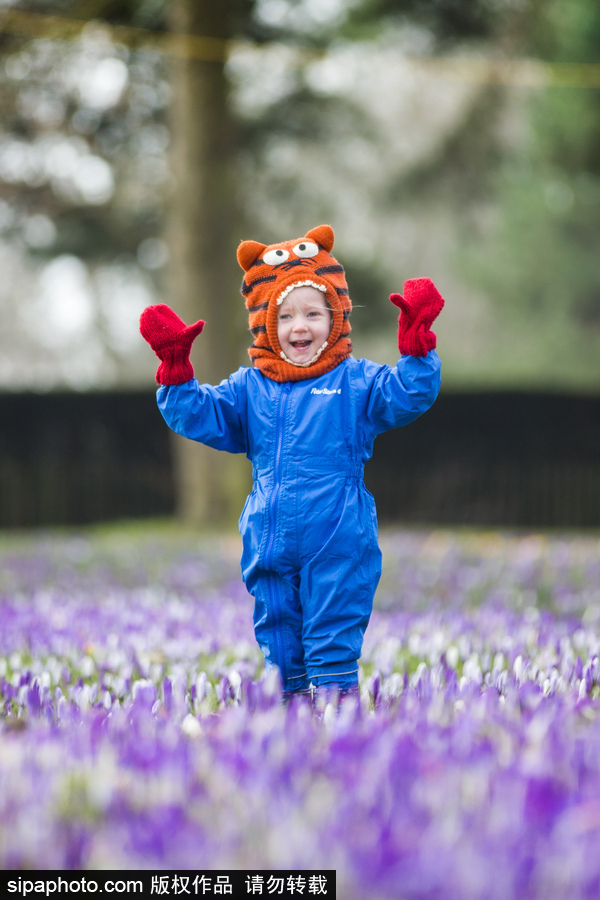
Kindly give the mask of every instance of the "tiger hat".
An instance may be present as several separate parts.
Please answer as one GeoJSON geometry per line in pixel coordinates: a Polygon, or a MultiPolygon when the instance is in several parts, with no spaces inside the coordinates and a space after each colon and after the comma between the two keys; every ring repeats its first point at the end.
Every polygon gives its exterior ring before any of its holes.
{"type": "Polygon", "coordinates": [[[237,251],[237,259],[244,272],[241,290],[249,316],[249,327],[254,340],[248,351],[253,363],[264,375],[280,383],[315,378],[333,369],[352,353],[352,344],[349,336],[351,329],[349,318],[352,306],[343,268],[331,254],[334,243],[334,232],[330,225],[320,225],[307,232],[304,237],[267,246],[255,241],[241,241],[237,251]],[[322,292],[332,313],[333,324],[327,341],[309,363],[295,364],[285,356],[278,341],[277,328],[279,306],[293,289],[305,285],[313,287],[322,292]]]}

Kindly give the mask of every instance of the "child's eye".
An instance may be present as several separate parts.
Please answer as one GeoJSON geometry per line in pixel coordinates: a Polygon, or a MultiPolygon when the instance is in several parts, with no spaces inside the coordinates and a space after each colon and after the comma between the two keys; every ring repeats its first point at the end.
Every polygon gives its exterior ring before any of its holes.
{"type": "Polygon", "coordinates": [[[319,251],[318,246],[314,243],[309,241],[305,241],[294,246],[293,251],[297,256],[302,257],[313,257],[317,255],[319,251]]]}
{"type": "Polygon", "coordinates": [[[263,262],[272,266],[276,266],[286,261],[289,257],[289,251],[280,248],[278,249],[270,250],[265,253],[263,257],[263,262]]]}

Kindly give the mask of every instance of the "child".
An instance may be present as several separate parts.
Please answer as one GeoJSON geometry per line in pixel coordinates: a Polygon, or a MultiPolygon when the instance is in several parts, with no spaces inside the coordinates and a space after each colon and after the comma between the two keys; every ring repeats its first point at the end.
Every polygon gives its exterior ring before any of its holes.
{"type": "Polygon", "coordinates": [[[285,699],[312,689],[337,687],[341,695],[358,691],[358,662],[381,570],[374,499],[363,483],[363,465],[372,455],[374,437],[385,430],[410,423],[431,406],[440,390],[440,363],[430,327],[445,303],[427,277],[404,282],[405,295],[393,294],[389,299],[400,308],[398,342],[401,358],[396,368],[352,357],[349,317],[351,305],[343,268],[331,254],[335,238],[331,226],[320,225],[298,239],[268,246],[252,241],[241,242],[236,255],[245,274],[242,285],[254,341],[248,352],[255,367],[242,367],[218,386],[198,385],[188,358],[193,340],[204,329],[202,320],[187,327],[166,304],[147,307],[140,320],[141,333],[162,360],[157,372],[158,405],[168,425],[178,433],[218,449],[246,453],[253,465],[254,484],[238,523],[243,540],[242,578],[255,600],[254,632],[268,665],[279,668],[285,699]]]}

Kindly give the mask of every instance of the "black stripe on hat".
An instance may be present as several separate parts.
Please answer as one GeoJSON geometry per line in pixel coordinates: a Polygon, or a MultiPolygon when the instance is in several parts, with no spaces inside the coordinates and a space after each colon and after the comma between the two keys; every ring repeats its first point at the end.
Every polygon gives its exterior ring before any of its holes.
{"type": "Polygon", "coordinates": [[[249,314],[253,314],[260,311],[267,310],[269,306],[269,300],[264,302],[248,308],[249,314]]]}
{"type": "Polygon", "coordinates": [[[251,282],[247,284],[244,279],[242,283],[241,293],[245,295],[249,294],[254,288],[256,286],[260,284],[271,282],[276,280],[277,276],[274,274],[272,275],[264,276],[256,279],[251,282]]]}
{"type": "Polygon", "coordinates": [[[338,264],[339,265],[324,266],[319,268],[315,270],[315,275],[321,275],[339,273],[344,273],[344,269],[343,266],[338,264]]]}
{"type": "Polygon", "coordinates": [[[265,346],[260,346],[253,343],[248,350],[258,350],[263,353],[270,353],[277,356],[276,352],[272,348],[265,346]]]}

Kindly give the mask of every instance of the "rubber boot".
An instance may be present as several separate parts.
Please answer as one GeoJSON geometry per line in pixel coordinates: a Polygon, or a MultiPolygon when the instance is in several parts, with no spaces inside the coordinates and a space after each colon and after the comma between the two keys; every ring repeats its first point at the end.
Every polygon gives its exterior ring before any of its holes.
{"type": "Polygon", "coordinates": [[[310,703],[312,700],[312,696],[310,688],[305,689],[282,691],[282,706],[287,707],[293,702],[305,702],[310,703]]]}

